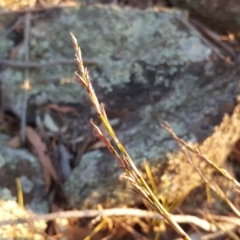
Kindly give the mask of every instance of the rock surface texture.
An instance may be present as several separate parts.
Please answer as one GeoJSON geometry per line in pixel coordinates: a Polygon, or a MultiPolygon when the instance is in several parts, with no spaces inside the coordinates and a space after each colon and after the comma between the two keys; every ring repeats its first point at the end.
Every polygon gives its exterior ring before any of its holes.
{"type": "Polygon", "coordinates": [[[194,18],[197,18],[202,21],[209,26],[210,26],[215,30],[217,30],[225,34],[231,32],[238,33],[240,25],[240,18],[239,14],[240,10],[240,2],[237,0],[231,0],[227,1],[223,0],[210,0],[212,1],[205,0],[201,1],[187,0],[170,0],[175,7],[179,7],[190,10],[191,14],[194,18]]]}
{"type": "MultiPolygon", "coordinates": [[[[186,162],[184,157],[178,152],[177,143],[159,126],[162,120],[168,121],[178,135],[186,141],[194,143],[207,155],[220,165],[224,162],[232,146],[238,138],[240,132],[238,115],[239,109],[230,117],[223,117],[226,113],[232,115],[236,102],[236,98],[239,93],[239,79],[237,70],[216,57],[210,48],[201,41],[198,33],[188,29],[179,19],[187,21],[186,15],[180,11],[159,11],[151,9],[143,10],[102,6],[83,6],[78,9],[69,9],[60,14],[36,22],[31,31],[30,50],[30,60],[35,61],[47,62],[67,58],[72,59],[74,55],[72,44],[69,35],[70,30],[79,41],[85,61],[98,96],[105,104],[107,112],[111,120],[119,122],[116,132],[136,164],[140,166],[145,157],[150,164],[159,193],[171,201],[184,195],[201,183],[200,178],[186,162]],[[220,128],[213,129],[221,123],[220,128]]],[[[91,151],[83,155],[82,159],[65,184],[65,191],[71,205],[76,207],[87,206],[101,203],[105,206],[112,206],[128,204],[138,201],[135,193],[128,188],[119,178],[121,171],[112,156],[104,148],[91,151]]],[[[88,108],[89,103],[83,90],[79,84],[75,82],[74,72],[76,65],[59,64],[48,68],[31,69],[30,78],[32,86],[31,93],[45,92],[49,100],[55,102],[80,103],[88,108]]],[[[24,78],[24,69],[7,68],[1,75],[3,89],[15,96],[15,101],[20,97],[20,88],[24,78]]],[[[13,108],[16,104],[10,101],[4,101],[5,108],[9,108],[18,113],[19,109],[13,108]]],[[[18,61],[22,61],[23,55],[19,54],[18,61]]],[[[6,100],[9,96],[3,96],[6,100]]]]}
{"type": "Polygon", "coordinates": [[[44,183],[43,179],[42,170],[38,160],[34,157],[31,153],[24,149],[16,149],[6,146],[6,142],[10,140],[9,136],[0,133],[0,180],[1,178],[0,187],[0,200],[16,200],[17,195],[16,178],[19,178],[22,188],[22,192],[24,199],[24,206],[27,208],[39,213],[44,213],[48,212],[48,208],[47,197],[45,193],[44,183]]]}

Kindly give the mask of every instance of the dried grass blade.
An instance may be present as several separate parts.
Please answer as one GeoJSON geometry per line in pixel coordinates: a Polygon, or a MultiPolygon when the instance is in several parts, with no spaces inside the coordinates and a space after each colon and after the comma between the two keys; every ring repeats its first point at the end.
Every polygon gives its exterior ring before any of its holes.
{"type": "MultiPolygon", "coordinates": [[[[79,46],[75,37],[71,33],[72,40],[76,53],[77,63],[79,67],[80,75],[76,75],[78,80],[82,85],[85,89],[91,101],[97,112],[98,116],[111,137],[114,141],[118,148],[122,154],[122,159],[124,163],[124,169],[131,182],[136,189],[138,189],[143,197],[152,207],[154,209],[166,219],[167,221],[181,237],[182,239],[187,240],[191,239],[184,231],[172,218],[171,216],[164,207],[159,201],[141,175],[137,168],[128,154],[124,146],[118,139],[112,127],[107,118],[103,105],[100,105],[97,97],[91,83],[87,69],[83,65],[81,51],[79,46]]],[[[100,139],[104,140],[106,139],[99,134],[100,139]]],[[[95,132],[99,133],[97,129],[95,127],[95,132]]]]}

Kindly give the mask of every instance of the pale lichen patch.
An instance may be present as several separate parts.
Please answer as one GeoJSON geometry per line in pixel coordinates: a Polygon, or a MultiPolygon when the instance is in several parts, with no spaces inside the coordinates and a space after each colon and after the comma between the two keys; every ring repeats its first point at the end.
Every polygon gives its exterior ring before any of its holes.
{"type": "MultiPolygon", "coordinates": [[[[146,69],[150,72],[157,72],[156,76],[152,77],[151,81],[155,81],[155,85],[159,85],[169,86],[168,79],[173,77],[174,74],[184,70],[189,63],[204,60],[209,57],[211,50],[203,44],[195,35],[179,28],[176,18],[187,20],[184,13],[176,10],[167,12],[157,11],[154,9],[142,10],[127,8],[120,8],[104,6],[81,6],[80,8],[64,10],[59,17],[47,18],[34,24],[31,29],[30,48],[30,60],[45,62],[66,58],[72,59],[74,55],[72,44],[69,35],[69,31],[73,32],[79,41],[83,54],[84,58],[90,58],[97,61],[97,65],[89,67],[90,74],[94,83],[100,90],[101,94],[111,92],[116,87],[125,88],[127,84],[131,82],[142,85],[147,89],[148,85],[149,77],[145,75],[146,69]],[[186,48],[191,42],[191,48],[186,48]]],[[[83,92],[78,84],[74,83],[75,78],[73,74],[77,67],[64,64],[55,66],[48,68],[38,69],[30,71],[30,77],[32,86],[31,93],[46,91],[51,101],[60,102],[77,102],[83,98],[83,92]],[[64,79],[69,79],[69,81],[63,85],[61,84],[64,79]]],[[[11,91],[16,95],[21,94],[20,87],[24,79],[24,70],[8,69],[2,75],[3,82],[7,89],[11,91]]],[[[17,59],[21,61],[24,59],[24,49],[20,47],[17,59]]],[[[7,39],[0,42],[7,42],[7,39]]]]}

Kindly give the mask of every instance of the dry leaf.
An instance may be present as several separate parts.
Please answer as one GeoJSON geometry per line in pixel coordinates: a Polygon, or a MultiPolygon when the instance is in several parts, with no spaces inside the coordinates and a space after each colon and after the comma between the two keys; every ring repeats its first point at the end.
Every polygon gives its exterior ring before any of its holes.
{"type": "Polygon", "coordinates": [[[89,149],[89,150],[93,150],[101,148],[105,148],[106,147],[105,143],[101,141],[98,141],[92,145],[91,146],[89,149]]]}
{"type": "Polygon", "coordinates": [[[18,136],[16,136],[14,137],[6,143],[6,145],[12,148],[19,148],[21,145],[20,137],[18,136]]]}
{"type": "Polygon", "coordinates": [[[48,192],[50,188],[51,182],[52,179],[56,181],[57,181],[57,174],[48,155],[47,154],[47,148],[45,144],[41,139],[37,132],[32,128],[30,127],[26,127],[26,135],[27,139],[34,149],[41,164],[43,169],[43,173],[45,182],[45,188],[46,192],[48,192]]]}
{"type": "Polygon", "coordinates": [[[46,113],[44,117],[43,123],[45,127],[49,130],[53,132],[58,132],[59,130],[59,128],[56,124],[53,119],[50,115],[51,114],[46,113]]]}
{"type": "Polygon", "coordinates": [[[62,133],[66,133],[69,127],[68,125],[63,125],[65,126],[61,127],[60,132],[62,133]]]}
{"type": "Polygon", "coordinates": [[[63,113],[69,113],[76,112],[76,109],[72,107],[66,106],[60,106],[56,104],[48,104],[47,107],[58,112],[63,113]]]}

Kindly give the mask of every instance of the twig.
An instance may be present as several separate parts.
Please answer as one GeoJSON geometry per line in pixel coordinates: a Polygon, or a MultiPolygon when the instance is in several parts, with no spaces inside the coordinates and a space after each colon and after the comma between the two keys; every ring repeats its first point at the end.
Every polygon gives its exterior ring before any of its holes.
{"type": "Polygon", "coordinates": [[[2,33],[4,34],[0,36],[0,39],[7,37],[7,35],[11,33],[12,31],[20,26],[24,23],[24,16],[23,18],[22,16],[18,18],[16,22],[15,22],[13,26],[12,26],[8,29],[4,32],[6,33],[2,33]]]}
{"type": "MultiPolygon", "coordinates": [[[[194,224],[190,223],[189,223],[190,225],[196,233],[200,236],[203,234],[201,232],[194,224]]],[[[177,210],[180,214],[184,215],[184,213],[179,207],[177,210]]],[[[210,222],[212,223],[213,222],[209,221],[210,222]]]]}
{"type": "MultiPolygon", "coordinates": [[[[27,110],[28,92],[30,84],[29,75],[29,68],[25,69],[25,78],[23,86],[23,95],[22,107],[21,116],[21,122],[20,135],[21,143],[23,144],[25,143],[26,135],[25,137],[26,127],[26,116],[27,110]]],[[[24,43],[25,57],[25,61],[28,62],[29,60],[29,42],[30,28],[31,14],[32,13],[28,12],[25,17],[24,32],[24,43]]]]}
{"type": "Polygon", "coordinates": [[[233,59],[236,59],[236,54],[231,47],[226,44],[226,43],[221,40],[221,36],[219,35],[215,32],[208,28],[204,25],[197,21],[193,19],[191,19],[191,23],[198,29],[216,44],[226,51],[233,59]]]}
{"type": "MultiPolygon", "coordinates": [[[[230,237],[229,236],[229,231],[233,231],[237,229],[237,226],[231,225],[227,225],[226,227],[225,225],[225,230],[219,230],[213,233],[202,235],[201,236],[200,240],[210,240],[225,239],[224,237],[230,237]]],[[[181,240],[178,238],[176,239],[174,240],[181,240]]],[[[231,239],[235,239],[236,238],[230,238],[231,239]]],[[[200,238],[195,238],[198,239],[200,238]]],[[[228,239],[229,239],[229,238],[226,238],[228,239]]],[[[238,237],[237,239],[238,240],[238,237]]]]}
{"type": "Polygon", "coordinates": [[[180,22],[186,27],[190,30],[197,32],[199,37],[203,42],[204,43],[216,53],[221,59],[225,59],[224,55],[223,55],[218,47],[214,45],[204,36],[200,32],[195,26],[188,21],[183,20],[182,18],[176,17],[176,19],[180,22]]]}
{"type": "Polygon", "coordinates": [[[213,220],[227,222],[235,225],[240,227],[240,219],[239,217],[227,216],[220,216],[208,213],[205,217],[210,220],[215,219],[213,220]]]}
{"type": "MultiPolygon", "coordinates": [[[[219,239],[225,239],[225,237],[228,237],[229,237],[229,236],[228,232],[231,231],[233,231],[237,229],[237,227],[232,225],[229,225],[225,231],[221,230],[220,230],[215,233],[213,233],[207,234],[201,237],[201,240],[209,240],[213,239],[211,240],[216,239],[214,240],[219,239]]],[[[226,238],[228,239],[230,238],[226,238]]],[[[231,237],[230,239],[232,239],[231,237]]]]}
{"type": "MultiPolygon", "coordinates": [[[[0,65],[4,65],[9,67],[20,68],[38,68],[36,69],[42,68],[46,68],[61,64],[66,65],[74,65],[76,64],[76,60],[72,59],[61,59],[56,61],[42,62],[43,63],[39,62],[28,61],[24,62],[8,60],[0,60],[0,65]]],[[[87,65],[98,65],[98,63],[96,60],[90,59],[84,59],[83,62],[87,65]]]]}
{"type": "MultiPolygon", "coordinates": [[[[89,210],[75,211],[77,210],[69,211],[57,212],[46,214],[34,215],[28,218],[23,219],[13,220],[0,221],[0,227],[6,225],[13,225],[27,223],[30,221],[49,221],[53,220],[57,218],[65,219],[76,218],[92,218],[97,216],[101,217],[106,216],[104,217],[121,216],[129,216],[143,218],[153,219],[164,220],[164,217],[155,212],[131,208],[112,208],[114,209],[94,210],[89,210]]],[[[197,226],[206,231],[210,231],[214,232],[217,230],[216,226],[203,219],[201,219],[195,216],[187,215],[171,215],[171,216],[176,222],[181,223],[191,223],[197,226]]]]}

